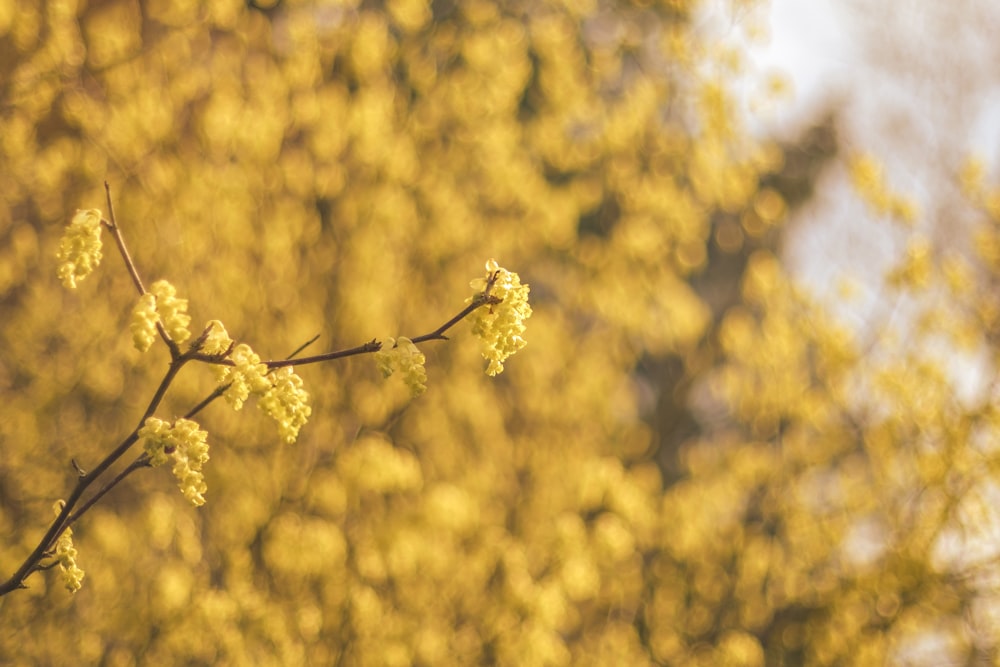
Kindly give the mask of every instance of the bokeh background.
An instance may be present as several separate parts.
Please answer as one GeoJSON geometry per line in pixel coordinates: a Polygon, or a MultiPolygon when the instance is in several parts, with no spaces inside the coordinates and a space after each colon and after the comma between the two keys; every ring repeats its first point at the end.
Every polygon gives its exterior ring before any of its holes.
{"type": "MultiPolygon", "coordinates": [[[[526,346],[492,379],[466,326],[448,342],[426,344],[428,391],[414,401],[397,377],[384,381],[369,356],[302,369],[314,412],[295,445],[284,445],[264,415],[215,404],[199,417],[212,445],[206,506],[191,508],[166,470],[143,471],[118,488],[73,528],[85,588],[70,597],[54,572],[32,575],[28,588],[0,599],[0,660],[6,664],[419,665],[989,665],[998,660],[995,365],[1000,317],[995,297],[1000,265],[1000,199],[987,161],[973,160],[982,124],[967,120],[952,88],[925,97],[932,128],[951,123],[948,159],[853,135],[844,93],[826,95],[785,123],[794,86],[759,63],[771,30],[767,5],[744,1],[532,1],[10,2],[0,5],[0,574],[12,574],[46,529],[53,502],[72,488],[71,458],[90,468],[134,427],[167,365],[162,347],[141,356],[131,345],[127,319],[136,295],[111,246],[99,271],[71,293],[58,283],[54,256],[63,227],[77,208],[104,208],[103,181],[110,182],[118,219],[144,280],[169,279],[189,302],[195,325],[214,318],[266,358],[281,358],[318,333],[317,351],[431,331],[460,309],[491,256],[532,286],[526,346]],[[940,190],[922,188],[906,166],[934,162],[940,190]],[[820,214],[831,200],[848,206],[850,224],[820,214]]],[[[189,367],[174,386],[157,416],[182,415],[214,386],[212,369],[189,367]]],[[[888,46],[882,19],[861,13],[845,28],[854,39],[888,46]]],[[[883,49],[885,68],[906,82],[911,50],[883,49]]],[[[948,24],[989,29],[971,10],[948,24]]],[[[965,69],[945,62],[940,77],[965,69]]]]}

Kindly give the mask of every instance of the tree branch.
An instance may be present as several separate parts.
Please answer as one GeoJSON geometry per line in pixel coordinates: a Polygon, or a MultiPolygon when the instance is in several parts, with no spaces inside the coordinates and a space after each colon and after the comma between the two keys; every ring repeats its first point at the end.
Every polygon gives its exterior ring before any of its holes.
{"type": "Polygon", "coordinates": [[[85,502],[74,512],[69,517],[66,523],[67,527],[77,522],[77,520],[110,491],[129,475],[139,469],[151,467],[148,457],[145,452],[137,456],[136,460],[131,463],[85,502]]]}
{"type": "Polygon", "coordinates": [[[146,292],[141,279],[125,244],[116,221],[111,195],[109,182],[105,181],[105,186],[108,210],[110,221],[102,220],[102,224],[107,229],[114,239],[121,255],[124,261],[128,272],[140,296],[145,294],[146,292]]]}
{"type": "MultiPolygon", "coordinates": [[[[150,467],[148,456],[144,452],[85,501],[80,503],[84,493],[139,440],[139,431],[147,420],[154,414],[180,370],[190,360],[213,364],[234,365],[225,355],[206,355],[199,351],[208,331],[192,343],[186,352],[181,353],[179,347],[167,334],[162,324],[157,322],[157,330],[172,354],[170,365],[134,430],[88,473],[73,459],[72,464],[77,473],[76,484],[57,516],[31,553],[12,576],[0,584],[0,597],[14,590],[25,587],[24,581],[32,573],[50,566],[41,564],[44,559],[52,556],[52,548],[59,536],[128,476],[141,468],[150,467]]],[[[383,344],[375,338],[356,347],[295,359],[296,355],[316,340],[317,336],[298,347],[287,359],[262,362],[270,369],[319,363],[379,351],[383,344]]],[[[484,291],[473,298],[465,308],[431,332],[411,338],[413,343],[448,339],[445,333],[479,307],[498,304],[503,300],[490,294],[499,272],[487,277],[484,291]]],[[[130,276],[140,296],[147,293],[127,248],[115,218],[109,184],[105,181],[105,187],[110,221],[101,221],[114,239],[130,276]]],[[[184,416],[190,418],[202,410],[225,392],[229,384],[217,388],[184,416]]]]}
{"type": "MultiPolygon", "coordinates": [[[[105,186],[110,221],[102,219],[101,222],[114,239],[125,264],[128,272],[141,298],[147,293],[126,245],[115,217],[109,184],[106,180],[105,186]]],[[[156,322],[156,328],[161,338],[168,347],[172,359],[176,359],[181,354],[178,345],[170,338],[161,322],[156,322]]]]}
{"type": "Polygon", "coordinates": [[[472,302],[464,309],[437,329],[430,333],[415,337],[410,339],[414,344],[431,340],[448,340],[444,333],[449,329],[480,307],[486,305],[495,305],[501,303],[502,299],[490,295],[486,292],[474,297],[472,302]]]}
{"type": "MultiPolygon", "coordinates": [[[[71,514],[85,492],[97,479],[132,447],[138,439],[138,432],[147,418],[153,414],[165,395],[167,389],[181,368],[189,360],[185,355],[173,360],[136,428],[110,453],[92,470],[80,476],[81,467],[77,464],[73,464],[79,475],[76,484],[56,518],[34,549],[14,574],[6,581],[0,584],[0,597],[18,588],[23,588],[25,578],[38,569],[38,565],[61,534],[71,523],[71,514]]],[[[107,490],[103,490],[98,494],[103,495],[107,490]]],[[[94,503],[88,501],[87,508],[94,503]]]]}

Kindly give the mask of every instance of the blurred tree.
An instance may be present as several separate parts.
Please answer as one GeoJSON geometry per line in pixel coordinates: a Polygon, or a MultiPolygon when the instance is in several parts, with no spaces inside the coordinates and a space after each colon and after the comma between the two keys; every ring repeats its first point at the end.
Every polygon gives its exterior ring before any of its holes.
{"type": "MultiPolygon", "coordinates": [[[[430,664],[605,665],[990,664],[996,660],[997,630],[991,573],[996,419],[991,382],[961,399],[953,350],[976,349],[991,369],[998,315],[987,288],[998,272],[998,195],[970,169],[967,194],[987,221],[980,256],[946,257],[918,239],[889,277],[888,288],[922,307],[918,332],[861,346],[783,273],[774,249],[785,212],[799,200],[782,176],[782,149],[752,139],[741,122],[742,61],[731,23],[697,2],[278,2],[61,2],[0,4],[0,303],[4,322],[0,336],[0,569],[12,571],[43,534],[53,504],[73,483],[72,457],[87,468],[133,428],[164,368],[131,348],[132,284],[112,261],[70,295],[59,286],[54,257],[62,227],[74,209],[98,207],[105,178],[120,195],[116,211],[144,277],[171,279],[198,322],[214,318],[268,359],[282,357],[318,332],[331,349],[430,329],[468,295],[468,280],[492,256],[531,283],[533,308],[525,348],[501,377],[486,379],[476,341],[458,333],[449,344],[425,344],[428,391],[414,401],[402,381],[383,381],[370,358],[301,370],[313,398],[313,418],[290,447],[252,414],[210,408],[202,421],[212,445],[204,507],[191,509],[166,473],[136,474],[73,528],[86,586],[72,598],[45,572],[0,601],[0,660],[12,664],[430,664]],[[684,415],[690,427],[652,426],[651,400],[684,415]]],[[[858,187],[880,215],[906,219],[905,198],[888,192],[877,170],[858,168],[858,187]]],[[[211,374],[180,377],[158,416],[180,416],[214,386],[211,374]]],[[[753,3],[732,1],[724,13],[751,27],[753,3]]]]}
{"type": "Polygon", "coordinates": [[[830,115],[798,138],[780,145],[784,160],[774,173],[762,174],[758,189],[761,193],[752,208],[735,213],[717,211],[713,212],[705,265],[690,278],[690,283],[711,314],[709,325],[699,341],[697,351],[683,355],[670,354],[662,358],[644,356],[637,367],[640,378],[648,380],[655,395],[644,416],[653,428],[657,444],[657,459],[668,483],[679,474],[679,451],[682,446],[701,432],[706,415],[699,415],[691,392],[696,392],[699,379],[720,360],[719,329],[727,312],[744,301],[740,287],[751,256],[760,249],[781,253],[785,226],[762,224],[761,220],[787,218],[811,198],[818,175],[837,153],[837,142],[834,119],[830,115]]]}

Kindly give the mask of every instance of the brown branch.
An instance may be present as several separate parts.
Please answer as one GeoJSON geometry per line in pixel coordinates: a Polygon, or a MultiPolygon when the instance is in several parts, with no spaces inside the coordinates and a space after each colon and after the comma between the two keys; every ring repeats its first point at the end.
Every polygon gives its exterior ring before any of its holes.
{"type": "Polygon", "coordinates": [[[374,339],[359,346],[343,350],[335,351],[312,356],[289,359],[266,361],[262,362],[270,369],[278,368],[288,366],[296,366],[323,362],[368,353],[375,352],[381,349],[382,345],[380,341],[374,339]]]}
{"type": "MultiPolygon", "coordinates": [[[[365,344],[352,348],[313,356],[294,359],[274,360],[262,362],[271,369],[289,366],[296,366],[322,362],[362,354],[376,352],[382,348],[382,343],[375,338],[365,344]]],[[[448,340],[444,333],[481,306],[498,304],[503,300],[484,292],[474,297],[472,302],[456,315],[433,331],[410,339],[414,344],[434,340],[448,340]]],[[[218,363],[224,363],[233,364],[228,359],[218,363]]]]}
{"type": "Polygon", "coordinates": [[[443,333],[483,305],[495,305],[501,303],[502,299],[488,294],[488,290],[492,285],[492,281],[487,285],[487,290],[473,298],[473,301],[464,309],[433,332],[412,338],[411,340],[414,344],[431,340],[447,340],[443,333]]]}
{"type": "Polygon", "coordinates": [[[141,279],[125,244],[116,220],[114,212],[109,183],[106,181],[104,185],[106,191],[109,221],[102,220],[102,222],[114,239],[121,255],[125,263],[127,270],[135,285],[140,296],[144,295],[146,292],[141,279]]]}
{"type": "MultiPolygon", "coordinates": [[[[97,479],[132,447],[138,439],[138,432],[147,418],[153,414],[163,398],[169,386],[183,365],[190,360],[186,355],[173,360],[136,428],[110,453],[92,470],[82,475],[78,474],[82,470],[78,464],[74,466],[78,473],[77,482],[58,515],[35,548],[13,575],[5,582],[0,583],[0,597],[24,586],[24,580],[37,569],[40,562],[44,559],[54,543],[71,522],[71,514],[81,499],[84,493],[97,479]]],[[[93,503],[87,503],[87,509],[93,503]]]]}
{"type": "Polygon", "coordinates": [[[316,334],[315,336],[302,344],[286,357],[286,359],[290,359],[295,357],[309,346],[319,339],[320,334],[316,334]]]}
{"type": "Polygon", "coordinates": [[[110,491],[129,475],[137,470],[151,466],[149,458],[145,452],[140,455],[130,464],[79,507],[76,511],[71,514],[66,523],[67,527],[77,522],[77,520],[110,491]]]}
{"type": "MultiPolygon", "coordinates": [[[[59,536],[128,476],[140,469],[151,466],[148,457],[144,452],[84,502],[80,502],[85,492],[139,440],[138,433],[148,418],[154,414],[181,368],[189,361],[195,360],[207,363],[233,365],[232,360],[224,358],[231,350],[222,355],[206,355],[199,352],[208,330],[192,343],[187,352],[181,353],[178,346],[167,334],[162,324],[157,322],[157,330],[171,352],[171,363],[135,429],[91,471],[87,472],[73,459],[72,464],[77,474],[76,484],[57,516],[31,553],[12,576],[0,584],[0,597],[14,590],[26,587],[24,581],[31,573],[50,568],[53,564],[42,564],[43,560],[52,556],[52,548],[59,536]]],[[[262,362],[271,370],[282,367],[303,365],[328,361],[379,351],[383,344],[375,338],[357,347],[296,359],[296,355],[316,340],[317,336],[298,347],[287,359],[262,362]]],[[[484,290],[456,315],[431,332],[411,338],[414,343],[448,339],[445,333],[479,307],[498,304],[503,300],[490,294],[500,272],[496,272],[487,278],[484,290]]],[[[109,184],[105,182],[110,221],[101,221],[115,240],[128,272],[140,296],[147,293],[126,246],[115,217],[109,184]]],[[[230,384],[217,388],[188,412],[186,417],[192,417],[224,393],[230,384]]]]}
{"type": "MultiPolygon", "coordinates": [[[[110,221],[102,219],[102,223],[114,239],[125,264],[127,270],[141,298],[147,293],[140,276],[125,243],[115,217],[109,183],[105,181],[105,187],[110,221]]],[[[166,344],[171,354],[171,358],[175,359],[180,356],[180,351],[178,346],[168,335],[162,323],[157,321],[156,328],[161,338],[166,344]]]]}

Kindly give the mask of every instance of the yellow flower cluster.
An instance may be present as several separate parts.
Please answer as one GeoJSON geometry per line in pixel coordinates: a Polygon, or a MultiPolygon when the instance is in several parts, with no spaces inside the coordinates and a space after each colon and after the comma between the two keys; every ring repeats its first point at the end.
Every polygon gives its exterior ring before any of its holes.
{"type": "MultiPolygon", "coordinates": [[[[82,583],[85,573],[76,563],[77,552],[72,539],[72,530],[67,527],[56,541],[55,554],[62,573],[62,578],[65,586],[70,593],[75,593],[82,587],[82,583]]],[[[58,517],[64,506],[64,501],[60,500],[53,505],[54,512],[58,517]]]]}
{"type": "Polygon", "coordinates": [[[312,411],[308,404],[309,396],[303,387],[303,382],[291,367],[281,367],[266,377],[271,381],[271,387],[259,398],[258,407],[278,422],[279,434],[286,443],[291,444],[296,441],[300,429],[307,421],[312,411]]]}
{"type": "Polygon", "coordinates": [[[190,322],[190,316],[186,313],[188,303],[187,299],[176,298],[176,290],[171,283],[165,280],[159,280],[152,284],[150,291],[156,296],[156,309],[169,336],[175,343],[182,343],[190,337],[188,326],[190,322]]]}
{"type": "Polygon", "coordinates": [[[425,357],[411,340],[405,337],[401,337],[397,339],[388,338],[380,351],[375,354],[375,361],[383,376],[387,378],[397,370],[401,372],[405,383],[410,390],[413,397],[421,395],[426,389],[425,357]]]}
{"type": "Polygon", "coordinates": [[[139,437],[145,439],[145,451],[154,467],[173,459],[172,471],[184,496],[194,505],[199,506],[205,503],[204,494],[207,490],[202,471],[203,464],[209,459],[207,439],[207,432],[201,430],[196,422],[181,418],[172,425],[157,418],[148,418],[138,433],[139,437]]]}
{"type": "MultiPolygon", "coordinates": [[[[246,344],[238,344],[232,352],[231,359],[235,365],[231,367],[221,367],[220,384],[230,384],[223,395],[234,410],[240,410],[251,394],[259,397],[258,407],[277,422],[282,439],[290,444],[296,441],[300,429],[306,422],[311,414],[309,395],[304,389],[302,380],[291,367],[283,367],[269,374],[267,366],[260,361],[260,357],[246,344]]],[[[228,349],[231,342],[220,322],[212,321],[213,329],[204,349],[210,353],[220,353],[228,349]]]]}
{"type": "Polygon", "coordinates": [[[228,351],[233,342],[222,322],[218,320],[212,320],[207,323],[206,327],[209,331],[202,345],[201,350],[204,354],[213,355],[222,355],[228,351]]]}
{"type": "Polygon", "coordinates": [[[149,292],[141,296],[133,311],[130,326],[135,347],[142,352],[147,351],[156,337],[156,324],[161,321],[170,339],[177,343],[182,343],[190,337],[189,325],[190,317],[187,313],[187,299],[176,298],[176,289],[167,280],[159,280],[152,285],[149,292]]]}
{"type": "Polygon", "coordinates": [[[64,232],[57,255],[59,262],[58,275],[63,284],[68,288],[75,289],[78,281],[89,275],[99,264],[102,258],[101,227],[102,213],[97,209],[78,210],[64,232]]]}
{"type": "Polygon", "coordinates": [[[518,274],[500,267],[493,258],[486,263],[487,274],[485,278],[474,279],[469,285],[478,293],[466,301],[470,302],[489,289],[489,295],[502,299],[501,303],[478,309],[472,318],[472,333],[482,340],[482,355],[489,363],[486,373],[493,377],[504,370],[503,362],[510,356],[525,346],[526,342],[522,336],[525,330],[524,320],[531,316],[532,311],[528,302],[529,286],[521,283],[518,274]]]}
{"type": "Polygon", "coordinates": [[[151,293],[146,293],[140,297],[133,310],[130,325],[134,346],[142,353],[149,349],[156,337],[156,324],[159,320],[159,316],[156,311],[156,297],[151,293]]]}
{"type": "Polygon", "coordinates": [[[235,365],[231,367],[221,367],[220,383],[230,385],[226,390],[224,395],[227,402],[236,410],[240,410],[250,394],[262,395],[270,389],[271,384],[267,376],[267,367],[260,362],[260,357],[246,344],[241,343],[235,347],[231,355],[231,359],[235,365]]]}

